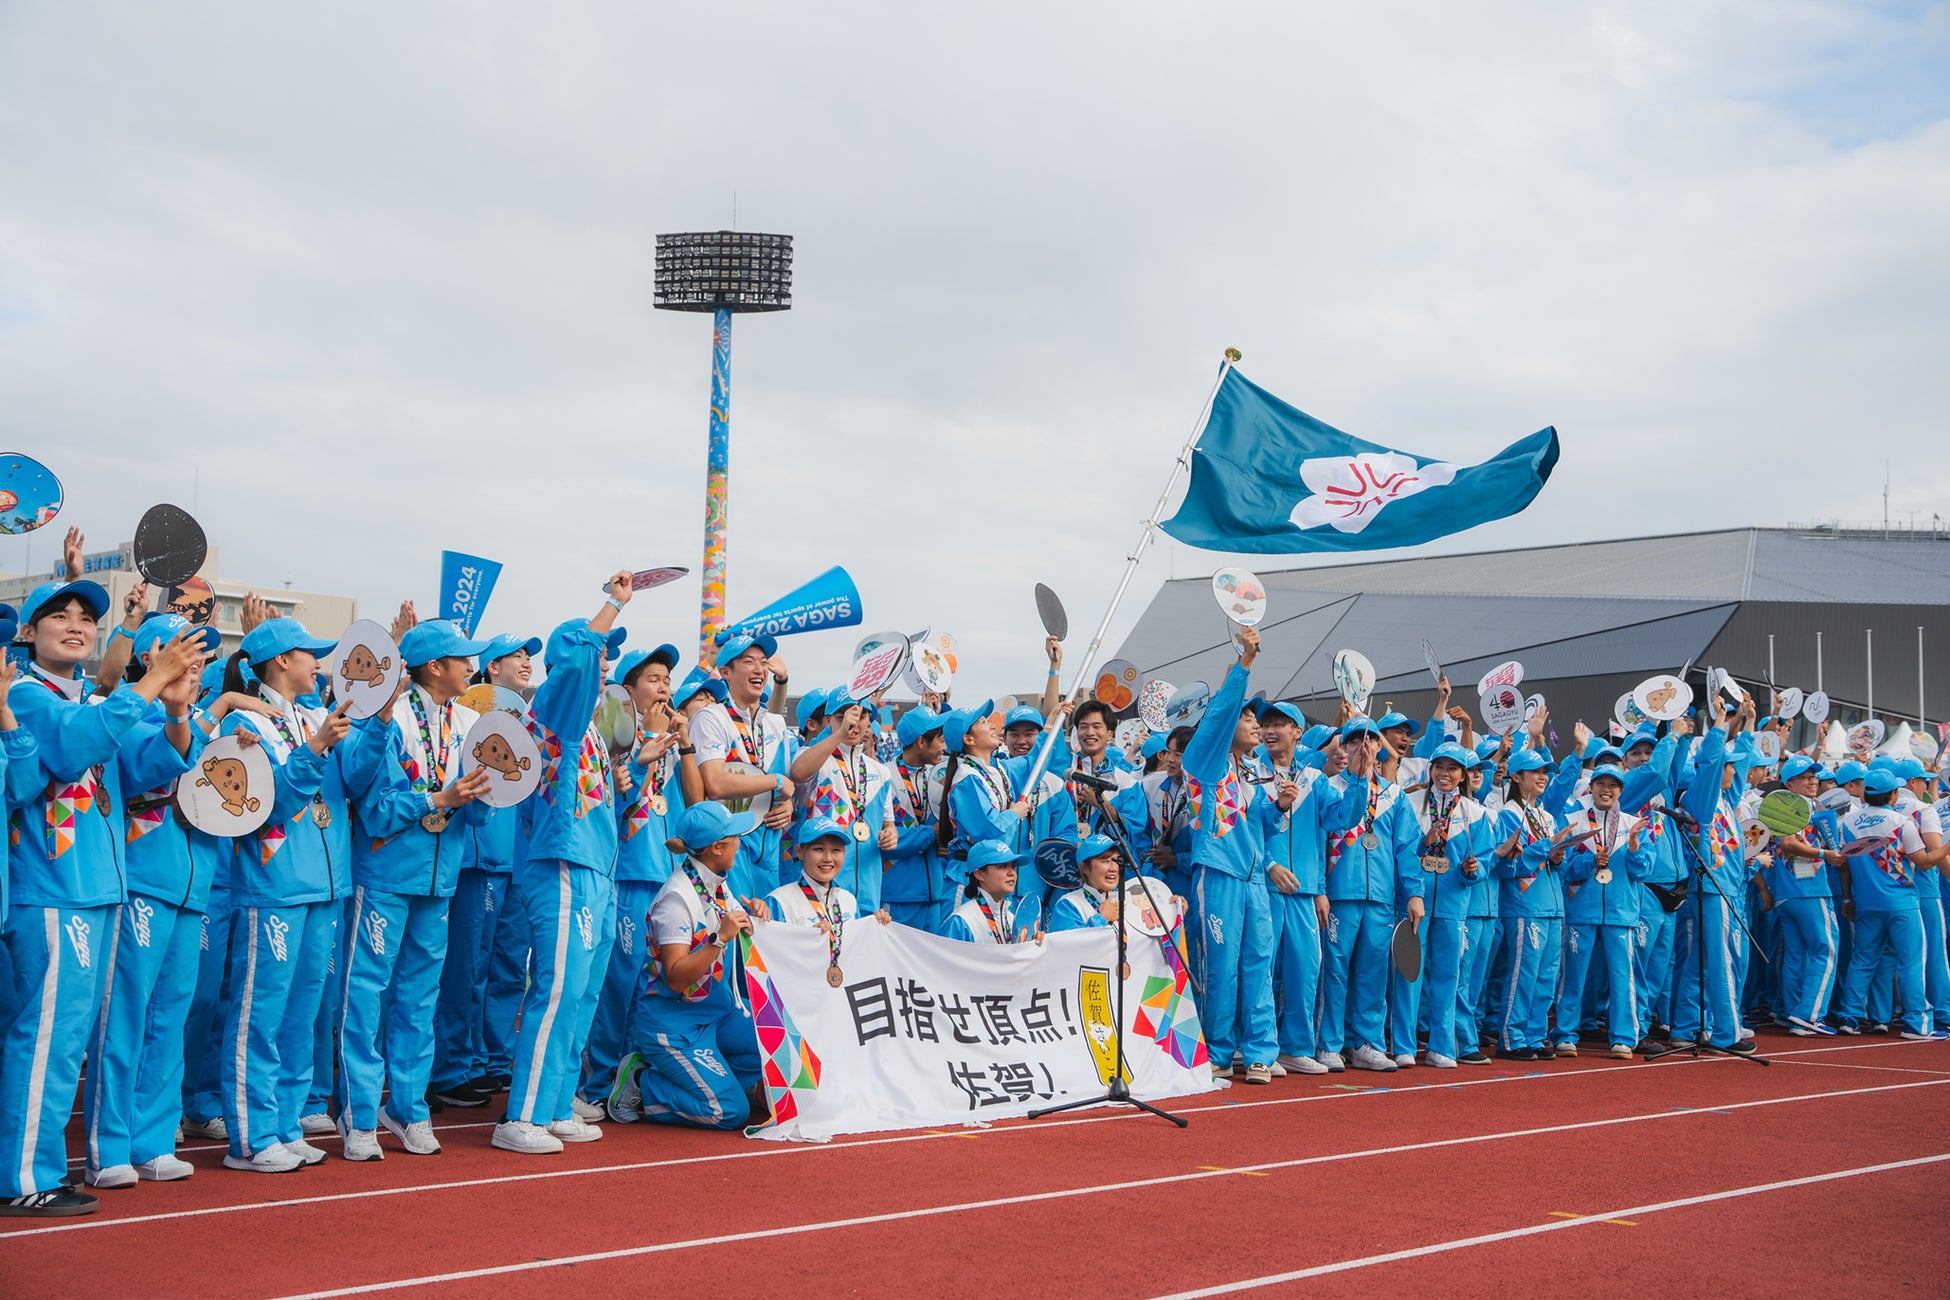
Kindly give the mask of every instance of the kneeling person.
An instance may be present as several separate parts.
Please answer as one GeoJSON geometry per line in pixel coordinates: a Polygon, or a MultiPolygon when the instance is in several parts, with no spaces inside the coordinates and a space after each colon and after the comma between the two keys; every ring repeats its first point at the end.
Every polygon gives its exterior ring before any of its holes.
{"type": "Polygon", "coordinates": [[[757,824],[749,813],[731,814],[719,802],[705,801],[686,809],[677,822],[671,850],[686,854],[655,897],[648,914],[652,949],[647,988],[633,1011],[629,1035],[632,1052],[622,1060],[608,1105],[612,1118],[733,1130],[746,1124],[752,1108],[747,1094],[760,1081],[760,1061],[752,1022],[728,984],[727,949],[740,933],[751,932],[751,916],[728,887],[726,878],[737,860],[741,838],[757,824]]]}

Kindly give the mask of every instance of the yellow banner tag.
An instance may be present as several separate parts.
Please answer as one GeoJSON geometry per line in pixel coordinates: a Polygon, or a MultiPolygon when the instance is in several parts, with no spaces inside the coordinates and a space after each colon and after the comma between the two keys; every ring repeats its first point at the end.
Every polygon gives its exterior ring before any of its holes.
{"type": "MultiPolygon", "coordinates": [[[[1118,1064],[1115,1037],[1115,1017],[1111,993],[1110,972],[1104,969],[1085,966],[1080,969],[1078,989],[1080,1013],[1084,1023],[1084,1039],[1100,1082],[1107,1087],[1118,1064]]],[[[1127,1068],[1121,1071],[1126,1082],[1131,1078],[1127,1068]]]]}

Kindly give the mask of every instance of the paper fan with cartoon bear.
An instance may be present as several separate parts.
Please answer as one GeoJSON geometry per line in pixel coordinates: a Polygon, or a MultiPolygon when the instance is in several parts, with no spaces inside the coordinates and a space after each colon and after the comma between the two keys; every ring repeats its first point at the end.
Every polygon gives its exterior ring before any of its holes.
{"type": "Polygon", "coordinates": [[[259,830],[270,818],[275,795],[273,766],[261,743],[246,744],[234,733],[209,742],[187,772],[177,779],[175,801],[190,825],[216,838],[237,838],[259,830]]]}
{"type": "Polygon", "coordinates": [[[470,729],[463,744],[461,759],[461,773],[464,778],[476,768],[487,768],[492,775],[482,801],[495,808],[512,807],[533,793],[540,781],[543,762],[539,749],[525,725],[510,713],[498,710],[482,716],[470,729]]]}
{"type": "Polygon", "coordinates": [[[399,648],[386,628],[372,620],[360,620],[348,627],[336,645],[333,670],[335,696],[340,701],[350,700],[349,718],[361,720],[375,716],[391,699],[404,670],[399,648]]]}

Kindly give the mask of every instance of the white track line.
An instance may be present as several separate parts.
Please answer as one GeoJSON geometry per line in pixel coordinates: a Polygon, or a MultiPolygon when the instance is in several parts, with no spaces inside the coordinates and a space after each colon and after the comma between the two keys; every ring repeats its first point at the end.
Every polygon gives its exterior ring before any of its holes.
{"type": "MultiPolygon", "coordinates": [[[[1248,1172],[1266,1172],[1400,1154],[1694,1116],[1707,1112],[1662,1110],[1642,1114],[1461,1137],[1148,1178],[756,1230],[380,1282],[289,1296],[284,1300],[318,1300],[637,1257],[685,1250],[873,1225],[1229,1177],[1248,1172]]],[[[1760,1108],[1798,1102],[1950,1085],[1950,1080],[1933,1080],[1726,1104],[1719,1111],[1760,1108]]]]}
{"type": "MultiPolygon", "coordinates": [[[[13,1239],[68,1232],[95,1230],[171,1220],[487,1186],[636,1171],[716,1162],[802,1155],[965,1136],[968,1131],[949,1132],[909,1132],[889,1137],[863,1138],[826,1144],[792,1144],[694,1156],[389,1187],[307,1197],[297,1197],[114,1218],[92,1217],[35,1228],[0,1230],[0,1246],[13,1239]]],[[[1469,1077],[1444,1082],[1390,1087],[1383,1085],[1245,1102],[1225,1102],[1177,1110],[1180,1115],[1217,1114],[1268,1107],[1394,1095],[1529,1081],[1591,1078],[1618,1071],[1644,1068],[1645,1062],[1584,1068],[1469,1077]]],[[[1025,1133],[1053,1127],[1078,1126],[1146,1119],[1141,1113],[1116,1109],[1105,1114],[1067,1119],[1005,1122],[980,1131],[994,1134],[1025,1133]]],[[[1893,1046],[1923,1046],[1915,1043],[1876,1043],[1817,1048],[1777,1055],[1805,1055],[1893,1046]]],[[[1732,1058],[1705,1056],[1676,1062],[1680,1065],[1727,1064],[1732,1058]]]]}
{"type": "Polygon", "coordinates": [[[1171,1294],[1157,1300],[1192,1300],[1348,1271],[1600,1223],[1605,1220],[1646,1215],[1820,1183],[1950,1161],[1950,1152],[1929,1156],[1802,1177],[1598,1213],[1569,1220],[1560,1220],[1407,1249],[1171,1294]]]}

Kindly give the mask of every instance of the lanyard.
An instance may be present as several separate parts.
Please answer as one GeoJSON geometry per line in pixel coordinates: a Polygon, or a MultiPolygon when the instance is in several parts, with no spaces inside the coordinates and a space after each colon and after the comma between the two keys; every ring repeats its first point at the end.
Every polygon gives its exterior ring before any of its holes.
{"type": "MultiPolygon", "coordinates": [[[[849,760],[842,749],[836,749],[833,757],[839,769],[842,784],[846,790],[849,815],[846,821],[851,823],[863,810],[861,789],[865,782],[864,760],[860,762],[857,773],[853,761],[849,760]]],[[[860,758],[856,750],[855,758],[860,758]]]]}
{"type": "Polygon", "coordinates": [[[1530,804],[1519,800],[1518,807],[1529,835],[1529,840],[1533,842],[1544,837],[1546,829],[1540,822],[1538,813],[1534,811],[1530,804]]]}
{"type": "Polygon", "coordinates": [[[689,882],[706,908],[712,919],[721,922],[729,910],[724,903],[725,885],[721,880],[717,887],[715,897],[707,890],[693,865],[687,860],[683,865],[683,869],[689,882]]]}
{"type": "Polygon", "coordinates": [[[824,903],[819,897],[804,875],[797,884],[816,916],[826,919],[829,950],[829,966],[838,967],[842,943],[841,928],[843,921],[842,912],[833,895],[833,889],[829,885],[824,903]]]}
{"type": "Polygon", "coordinates": [[[986,896],[978,894],[977,900],[978,906],[998,944],[1006,944],[1011,942],[1004,931],[1012,925],[1013,919],[1009,914],[1006,901],[1003,905],[1003,921],[999,924],[986,896]]]}
{"type": "Polygon", "coordinates": [[[1439,807],[1436,799],[1437,791],[1430,789],[1427,800],[1431,821],[1430,833],[1438,836],[1434,848],[1439,851],[1445,850],[1450,837],[1453,815],[1460,805],[1461,797],[1459,792],[1451,794],[1446,807],[1439,807]]]}
{"type": "Polygon", "coordinates": [[[452,735],[451,722],[451,704],[442,707],[439,748],[435,749],[430,722],[421,699],[419,689],[409,691],[408,699],[417,723],[418,732],[430,771],[425,780],[427,792],[438,792],[444,788],[451,748],[452,735]]]}
{"type": "Polygon", "coordinates": [[[1601,847],[1609,856],[1616,842],[1618,820],[1615,808],[1605,814],[1601,822],[1600,811],[1594,806],[1589,811],[1591,826],[1599,832],[1598,838],[1601,847]]]}
{"type": "Polygon", "coordinates": [[[915,783],[915,779],[919,774],[902,763],[897,763],[897,767],[907,793],[909,806],[918,821],[926,816],[925,805],[915,783]]]}
{"type": "Polygon", "coordinates": [[[965,764],[976,772],[989,792],[997,810],[1005,809],[1012,801],[1009,797],[1009,782],[1006,773],[980,760],[965,757],[965,764]]]}
{"type": "Polygon", "coordinates": [[[754,736],[753,725],[731,704],[721,706],[729,717],[736,732],[741,751],[752,765],[762,770],[766,767],[764,726],[760,722],[756,724],[756,736],[754,736]]]}

